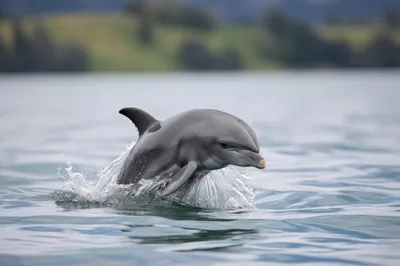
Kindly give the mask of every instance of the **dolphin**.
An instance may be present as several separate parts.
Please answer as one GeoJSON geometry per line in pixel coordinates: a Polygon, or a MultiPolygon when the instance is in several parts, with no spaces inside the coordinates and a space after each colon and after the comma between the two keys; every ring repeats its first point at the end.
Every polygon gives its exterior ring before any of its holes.
{"type": "Polygon", "coordinates": [[[189,183],[196,176],[204,176],[211,171],[223,168],[229,165],[234,165],[244,167],[254,167],[260,169],[265,168],[266,164],[264,159],[260,154],[259,144],[255,133],[250,126],[236,116],[215,109],[194,109],[179,113],[163,121],[158,120],[145,111],[134,107],[127,107],[120,110],[119,113],[129,118],[138,130],[139,138],[125,159],[117,179],[117,183],[125,185],[138,183],[141,179],[168,178],[168,182],[161,196],[170,195],[189,183]]]}

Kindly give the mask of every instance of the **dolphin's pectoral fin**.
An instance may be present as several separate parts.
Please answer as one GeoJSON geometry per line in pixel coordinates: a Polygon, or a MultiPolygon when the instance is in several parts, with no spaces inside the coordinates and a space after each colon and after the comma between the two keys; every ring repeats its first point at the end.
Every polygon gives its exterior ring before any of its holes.
{"type": "Polygon", "coordinates": [[[175,175],[180,169],[181,171],[181,167],[178,166],[178,165],[174,165],[172,166],[165,171],[160,174],[160,178],[162,179],[169,178],[173,176],[175,177],[175,175]]]}
{"type": "Polygon", "coordinates": [[[119,113],[126,116],[128,118],[134,123],[137,128],[139,132],[139,136],[140,136],[152,125],[158,122],[155,118],[146,112],[140,109],[131,107],[127,107],[120,110],[119,113]]]}
{"type": "Polygon", "coordinates": [[[167,196],[173,193],[182,187],[188,180],[193,174],[197,168],[198,164],[194,161],[190,161],[190,162],[179,170],[171,179],[172,180],[165,189],[163,193],[162,194],[163,196],[167,196]]]}

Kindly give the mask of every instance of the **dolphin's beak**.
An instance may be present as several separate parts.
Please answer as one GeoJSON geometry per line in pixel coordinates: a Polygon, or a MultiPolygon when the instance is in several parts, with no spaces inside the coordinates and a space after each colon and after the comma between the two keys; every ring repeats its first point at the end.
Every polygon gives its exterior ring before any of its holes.
{"type": "Polygon", "coordinates": [[[266,163],[265,159],[261,159],[258,163],[257,165],[258,167],[256,168],[263,169],[266,167],[266,163]]]}
{"type": "Polygon", "coordinates": [[[258,153],[251,151],[245,150],[241,150],[243,151],[239,151],[239,152],[246,160],[249,164],[249,165],[259,169],[264,169],[266,166],[266,162],[264,158],[258,153]]]}

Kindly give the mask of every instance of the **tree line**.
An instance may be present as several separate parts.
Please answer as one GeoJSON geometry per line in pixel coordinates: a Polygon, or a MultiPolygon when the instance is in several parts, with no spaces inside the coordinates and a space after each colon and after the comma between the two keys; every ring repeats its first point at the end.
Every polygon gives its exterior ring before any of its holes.
{"type": "MultiPolygon", "coordinates": [[[[338,41],[326,40],[313,27],[289,17],[279,10],[273,10],[265,13],[262,23],[253,27],[259,27],[261,40],[255,45],[256,40],[249,40],[249,45],[262,61],[278,63],[286,68],[313,68],[326,67],[339,68],[362,67],[387,68],[400,66],[400,47],[388,33],[383,32],[374,36],[372,40],[364,49],[356,50],[345,41],[338,41]]],[[[11,45],[7,45],[0,34],[0,72],[76,71],[89,71],[89,56],[84,47],[74,43],[62,45],[56,43],[51,37],[40,22],[35,22],[32,35],[27,33],[18,19],[13,19],[12,24],[12,34],[11,45]]],[[[187,28],[194,32],[210,32],[220,25],[214,13],[204,8],[187,4],[177,3],[155,3],[150,1],[130,0],[125,7],[125,13],[136,18],[139,23],[135,33],[138,41],[145,46],[153,46],[156,41],[155,34],[155,28],[160,25],[172,25],[187,28]]],[[[210,49],[201,38],[190,38],[186,37],[180,42],[175,59],[175,64],[184,70],[191,71],[197,71],[242,70],[246,68],[246,62],[239,51],[232,45],[228,44],[224,49],[217,51],[210,49]]],[[[391,27],[395,26],[393,15],[387,18],[391,27]]]]}
{"type": "Polygon", "coordinates": [[[262,45],[260,53],[266,60],[274,60],[282,63],[289,67],[316,67],[320,66],[337,67],[356,67],[360,68],[365,67],[374,67],[378,68],[385,67],[400,67],[400,47],[389,34],[383,32],[373,37],[373,39],[366,47],[360,51],[356,51],[347,43],[343,41],[328,41],[324,39],[312,28],[298,21],[290,19],[281,11],[274,10],[266,14],[263,24],[264,29],[270,34],[272,38],[268,45],[262,45]]]}
{"type": "MultiPolygon", "coordinates": [[[[259,42],[255,49],[260,58],[268,62],[277,62],[287,68],[316,68],[320,67],[343,68],[355,67],[359,68],[368,67],[383,68],[400,66],[400,47],[388,34],[382,33],[373,37],[372,41],[368,43],[366,48],[360,51],[354,50],[346,41],[327,41],[318,34],[314,28],[306,24],[288,17],[283,11],[277,10],[266,11],[261,27],[264,41],[259,42]]],[[[138,0],[131,0],[126,8],[127,13],[139,18],[140,24],[137,36],[140,42],[146,45],[152,45],[155,24],[169,25],[176,25],[202,31],[212,31],[217,25],[217,21],[212,14],[203,8],[178,4],[159,3],[153,4],[138,0]]],[[[238,51],[232,46],[227,48],[219,54],[214,53],[200,40],[184,39],[178,49],[177,63],[184,69],[192,71],[199,70],[240,70],[246,68],[245,62],[238,51]]],[[[252,45],[250,40],[249,45],[252,45]]]]}
{"type": "MultiPolygon", "coordinates": [[[[152,46],[154,42],[154,28],[157,24],[179,26],[188,28],[194,31],[211,31],[216,27],[217,21],[211,12],[201,7],[179,3],[150,3],[147,1],[137,0],[135,1],[128,1],[125,8],[126,13],[139,19],[139,27],[137,31],[137,37],[139,42],[147,46],[152,46]]],[[[245,68],[244,61],[234,47],[228,47],[219,53],[213,52],[199,40],[190,39],[186,39],[179,45],[176,61],[184,70],[195,71],[232,70],[240,70],[245,68]]]]}
{"type": "Polygon", "coordinates": [[[60,71],[64,72],[75,71],[86,71],[88,68],[88,57],[84,48],[77,44],[56,45],[40,22],[35,22],[32,34],[28,34],[18,19],[14,19],[11,23],[11,45],[6,45],[5,41],[0,34],[0,72],[41,72],[60,71]]]}

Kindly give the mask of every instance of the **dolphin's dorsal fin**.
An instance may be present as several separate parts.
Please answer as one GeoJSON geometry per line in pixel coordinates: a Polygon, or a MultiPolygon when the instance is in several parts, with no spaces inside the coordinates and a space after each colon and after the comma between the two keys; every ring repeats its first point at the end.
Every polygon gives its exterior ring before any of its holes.
{"type": "Polygon", "coordinates": [[[153,124],[159,122],[155,118],[146,112],[140,109],[132,107],[127,107],[120,110],[119,113],[125,116],[131,120],[135,125],[137,128],[139,132],[139,137],[153,124]]]}

